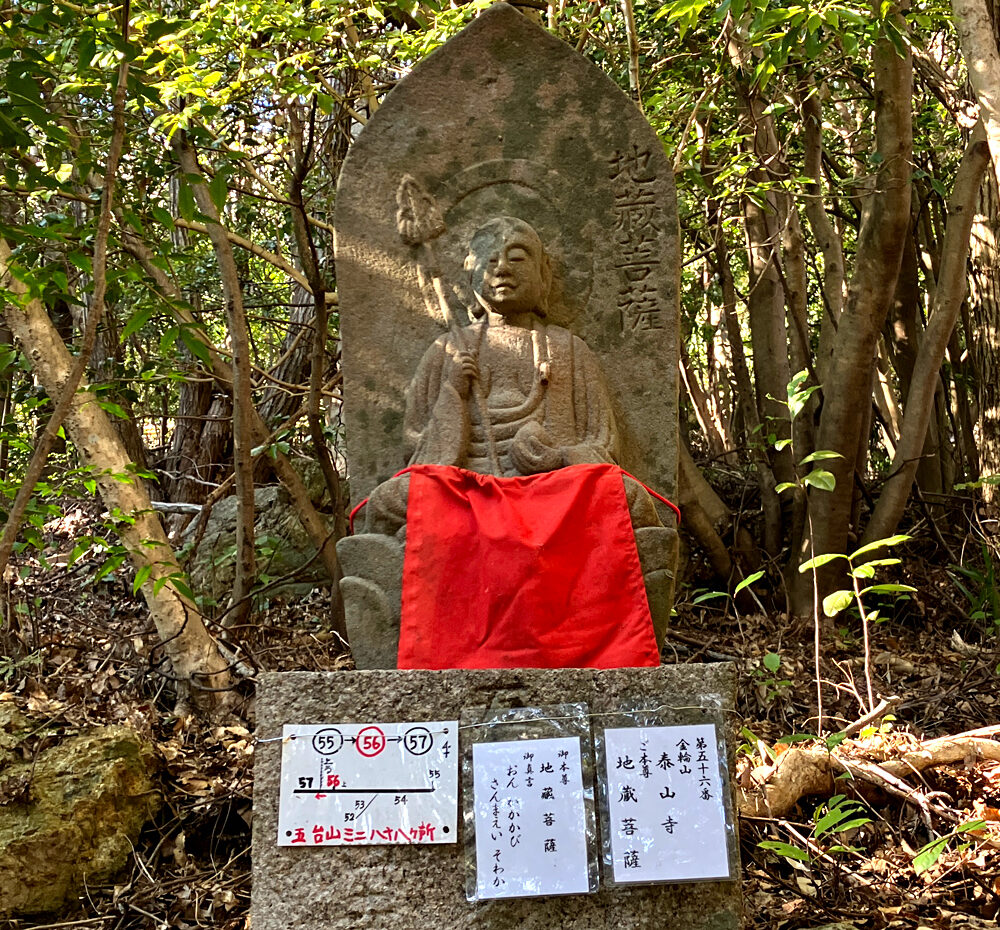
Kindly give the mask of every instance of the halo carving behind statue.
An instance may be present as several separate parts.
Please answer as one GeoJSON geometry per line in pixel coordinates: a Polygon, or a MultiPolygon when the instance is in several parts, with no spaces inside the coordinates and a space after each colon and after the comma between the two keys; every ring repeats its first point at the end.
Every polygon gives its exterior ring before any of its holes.
{"type": "Polygon", "coordinates": [[[571,212],[572,188],[567,179],[557,171],[523,159],[496,159],[475,164],[446,180],[434,194],[444,216],[447,230],[439,240],[439,257],[445,279],[465,289],[466,279],[463,264],[472,234],[484,223],[495,216],[510,215],[525,220],[536,229],[552,261],[553,279],[547,318],[549,322],[566,326],[586,308],[592,287],[594,254],[592,222],[581,227],[571,212]]]}

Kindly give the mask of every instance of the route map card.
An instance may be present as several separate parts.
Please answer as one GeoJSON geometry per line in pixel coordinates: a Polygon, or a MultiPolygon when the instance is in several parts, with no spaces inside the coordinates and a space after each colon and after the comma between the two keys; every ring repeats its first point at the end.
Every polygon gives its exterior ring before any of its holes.
{"type": "Polygon", "coordinates": [[[725,809],[716,728],[712,723],[695,725],[612,728],[604,729],[608,820],[604,828],[609,836],[613,881],[617,884],[730,879],[731,875],[725,809]]]}
{"type": "Polygon", "coordinates": [[[568,737],[473,744],[473,761],[477,899],[589,892],[588,858],[580,738],[568,737]]]}
{"type": "Polygon", "coordinates": [[[458,721],[430,722],[304,725],[284,725],[283,733],[278,821],[278,846],[456,843],[457,839],[458,767],[458,721]]]}

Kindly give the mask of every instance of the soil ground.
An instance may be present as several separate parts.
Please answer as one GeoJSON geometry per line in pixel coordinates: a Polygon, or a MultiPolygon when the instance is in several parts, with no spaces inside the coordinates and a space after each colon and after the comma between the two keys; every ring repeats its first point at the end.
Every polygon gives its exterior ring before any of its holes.
{"type": "MultiPolygon", "coordinates": [[[[167,803],[137,844],[131,870],[111,886],[89,888],[77,907],[60,917],[13,922],[12,930],[82,927],[110,930],[168,928],[248,928],[254,739],[252,678],[241,679],[239,717],[215,726],[172,715],[172,686],[144,606],[132,593],[130,576],[120,569],[95,582],[99,557],[66,563],[78,538],[97,529],[98,507],[83,501],[46,527],[46,550],[22,553],[8,572],[0,647],[0,701],[12,701],[27,714],[71,732],[97,723],[128,722],[155,743],[161,763],[159,777],[167,803]]],[[[898,796],[866,797],[859,824],[844,832],[817,830],[825,798],[804,798],[788,818],[743,819],[740,830],[748,927],[797,929],[841,921],[862,929],[992,927],[1000,910],[1000,764],[969,761],[924,772],[918,788],[962,823],[981,822],[983,826],[955,833],[956,823],[923,815],[918,805],[898,796]],[[918,875],[918,851],[937,838],[940,856],[918,875]],[[759,843],[786,843],[800,853],[781,855],[759,843]]],[[[867,735],[871,747],[906,733],[922,739],[994,726],[998,720],[1000,637],[955,587],[955,574],[916,554],[907,554],[905,577],[918,591],[882,610],[887,620],[873,627],[870,672],[876,695],[897,697],[892,718],[880,720],[867,735]]],[[[781,751],[780,739],[817,731],[812,623],[795,623],[747,598],[747,613],[722,596],[702,600],[705,589],[683,588],[663,660],[681,663],[733,660],[740,671],[741,780],[762,753],[781,751]]],[[[327,622],[329,593],[319,590],[302,600],[270,602],[241,639],[246,670],[345,670],[352,666],[327,622]]],[[[828,732],[862,717],[866,682],[858,621],[824,622],[821,664],[828,732]]]]}

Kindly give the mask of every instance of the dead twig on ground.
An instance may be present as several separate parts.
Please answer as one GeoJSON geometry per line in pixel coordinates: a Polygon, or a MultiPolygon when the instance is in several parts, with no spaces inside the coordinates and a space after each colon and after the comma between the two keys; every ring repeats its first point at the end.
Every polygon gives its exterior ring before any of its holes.
{"type": "MultiPolygon", "coordinates": [[[[833,749],[812,745],[795,745],[777,757],[773,763],[758,766],[750,773],[751,786],[739,791],[739,808],[741,815],[781,817],[788,813],[801,798],[813,795],[832,794],[834,777],[839,773],[860,774],[864,779],[906,799],[926,811],[930,808],[925,795],[902,780],[909,774],[944,765],[982,761],[1000,761],[1000,741],[977,736],[960,736],[941,737],[918,744],[916,748],[880,748],[878,754],[890,758],[872,759],[872,748],[859,741],[847,740],[833,749]]],[[[936,813],[954,822],[955,815],[934,805],[936,813]]]]}

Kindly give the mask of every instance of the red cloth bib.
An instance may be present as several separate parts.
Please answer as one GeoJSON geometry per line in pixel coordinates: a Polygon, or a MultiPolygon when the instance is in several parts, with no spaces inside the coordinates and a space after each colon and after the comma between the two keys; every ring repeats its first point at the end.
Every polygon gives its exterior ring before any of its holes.
{"type": "Polygon", "coordinates": [[[398,667],[402,669],[658,666],[659,657],[619,466],[587,463],[529,477],[494,477],[448,466],[420,465],[410,468],[398,667]]]}

